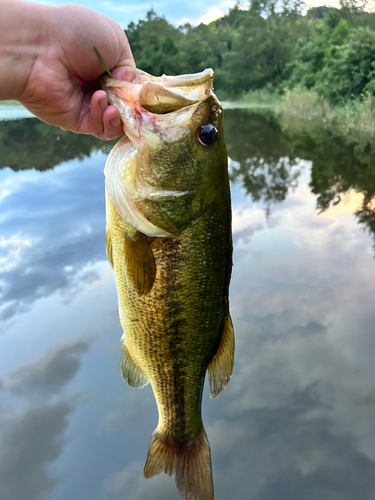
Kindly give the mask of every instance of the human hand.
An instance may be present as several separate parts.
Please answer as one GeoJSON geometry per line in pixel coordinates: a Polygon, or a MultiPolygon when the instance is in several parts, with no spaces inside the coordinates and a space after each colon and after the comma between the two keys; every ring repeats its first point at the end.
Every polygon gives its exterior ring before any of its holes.
{"type": "MultiPolygon", "coordinates": [[[[97,47],[114,77],[132,82],[136,74],[135,64],[128,41],[121,27],[113,20],[88,8],[76,5],[66,5],[55,7],[38,5],[38,15],[29,17],[32,30],[39,30],[37,55],[29,73],[22,94],[16,97],[23,105],[39,118],[48,123],[77,133],[90,134],[104,140],[110,140],[122,135],[123,131],[118,110],[108,103],[106,92],[99,90],[98,79],[104,70],[92,46],[97,47]]],[[[25,3],[17,2],[25,7],[25,3]]]]}

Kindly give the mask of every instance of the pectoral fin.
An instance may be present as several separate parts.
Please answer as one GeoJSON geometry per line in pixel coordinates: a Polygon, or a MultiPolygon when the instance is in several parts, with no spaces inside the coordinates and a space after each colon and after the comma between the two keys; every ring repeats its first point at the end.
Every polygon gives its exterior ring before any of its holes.
{"type": "Polygon", "coordinates": [[[147,238],[144,234],[137,232],[134,238],[135,239],[126,237],[124,242],[125,252],[124,256],[125,262],[126,274],[131,284],[139,294],[146,294],[150,292],[154,282],[156,274],[156,266],[153,253],[147,238]]]}
{"type": "Polygon", "coordinates": [[[233,325],[229,312],[226,318],[224,329],[220,345],[217,352],[208,367],[208,373],[211,397],[213,399],[220,395],[226,387],[231,377],[234,363],[234,350],[235,346],[233,325]]]}
{"type": "Polygon", "coordinates": [[[113,258],[113,252],[112,241],[110,233],[107,226],[106,231],[106,254],[109,262],[113,270],[114,267],[113,258]]]}
{"type": "Polygon", "coordinates": [[[122,349],[121,369],[123,377],[128,384],[132,387],[137,388],[141,388],[149,383],[148,378],[144,374],[137,362],[130,348],[124,343],[122,349]]]}

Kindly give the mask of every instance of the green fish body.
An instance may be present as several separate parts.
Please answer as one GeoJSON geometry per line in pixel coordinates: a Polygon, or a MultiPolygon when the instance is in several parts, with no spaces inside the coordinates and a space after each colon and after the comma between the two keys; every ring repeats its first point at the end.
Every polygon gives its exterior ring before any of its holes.
{"type": "Polygon", "coordinates": [[[183,497],[192,500],[213,500],[210,450],[201,418],[201,405],[205,374],[209,376],[211,397],[216,397],[225,389],[233,369],[234,345],[233,328],[229,313],[228,293],[232,262],[231,209],[226,150],[223,136],[222,109],[212,89],[213,71],[207,70],[199,74],[156,78],[139,71],[137,80],[131,84],[107,78],[103,86],[111,102],[119,108],[126,134],[112,150],[106,165],[107,254],[115,274],[123,336],[122,372],[125,379],[132,387],[142,387],[148,383],[152,386],[159,413],[159,423],[152,437],[144,472],[146,478],[162,472],[176,475],[176,483],[183,497]]]}

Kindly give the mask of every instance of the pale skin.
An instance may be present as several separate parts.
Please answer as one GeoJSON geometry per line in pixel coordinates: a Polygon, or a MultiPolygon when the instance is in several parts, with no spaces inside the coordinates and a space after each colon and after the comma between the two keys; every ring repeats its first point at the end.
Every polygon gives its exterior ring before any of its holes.
{"type": "Polygon", "coordinates": [[[0,100],[17,100],[44,122],[78,133],[91,134],[103,140],[110,140],[122,135],[123,131],[118,110],[115,106],[109,105],[106,93],[99,89],[98,80],[104,70],[92,47],[96,46],[115,78],[132,82],[136,74],[135,64],[129,44],[122,28],[113,20],[88,8],[71,4],[59,6],[50,6],[16,0],[0,0],[0,100]]]}

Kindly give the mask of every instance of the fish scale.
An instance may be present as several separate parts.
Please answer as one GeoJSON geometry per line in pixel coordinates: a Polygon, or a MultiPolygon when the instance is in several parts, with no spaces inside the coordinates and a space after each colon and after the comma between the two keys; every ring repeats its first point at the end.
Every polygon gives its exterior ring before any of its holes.
{"type": "MultiPolygon", "coordinates": [[[[190,500],[213,500],[210,451],[201,416],[201,407],[205,373],[209,374],[211,397],[217,397],[226,386],[232,373],[234,344],[232,323],[229,316],[228,293],[232,262],[231,209],[226,149],[223,137],[221,108],[212,91],[212,76],[197,76],[209,90],[196,92],[203,100],[186,107],[175,101],[168,89],[168,108],[177,107],[166,116],[154,114],[140,130],[132,132],[132,144],[127,144],[109,157],[106,167],[107,254],[114,271],[118,294],[120,319],[123,330],[123,350],[122,369],[124,377],[132,387],[141,387],[150,382],[155,397],[159,414],[159,422],[151,440],[144,476],[150,477],[163,471],[169,474],[175,473],[177,485],[183,497],[190,500]],[[217,143],[206,148],[197,137],[201,126],[209,122],[217,126],[217,143]],[[158,178],[161,184],[170,182],[167,195],[158,190],[158,178]],[[176,234],[163,235],[163,225],[176,228],[176,234]],[[127,210],[122,212],[121,198],[126,196],[127,210]],[[129,206],[138,211],[133,221],[129,206]],[[151,204],[146,198],[153,189],[151,204]],[[142,185],[142,191],[137,191],[137,181],[142,185]],[[131,182],[131,189],[121,185],[131,182]],[[153,185],[147,189],[147,178],[153,185]],[[183,193],[176,197],[172,190],[183,193]],[[147,193],[143,199],[138,192],[147,193]],[[174,126],[173,116],[177,113],[176,122],[174,126]]],[[[112,98],[122,112],[119,94],[112,98]]],[[[109,98],[116,85],[111,79],[109,98]]],[[[157,101],[156,97],[152,100],[154,112],[157,101]]],[[[129,104],[127,100],[125,113],[129,114],[129,104]]],[[[126,101],[127,90],[121,97],[126,101]]],[[[135,90],[131,88],[133,102],[135,90]]]]}
{"type": "MultiPolygon", "coordinates": [[[[171,434],[183,442],[195,435],[196,428],[189,430],[189,425],[184,422],[200,422],[200,400],[202,382],[208,365],[217,349],[221,339],[217,334],[227,312],[226,289],[228,282],[227,274],[230,267],[226,251],[219,251],[226,248],[225,241],[230,223],[230,213],[222,209],[218,213],[213,206],[211,211],[183,231],[177,241],[161,238],[156,240],[151,244],[157,265],[157,272],[152,292],[147,295],[136,296],[128,286],[123,261],[125,257],[121,251],[115,251],[114,262],[117,288],[119,292],[119,303],[121,322],[125,332],[124,338],[130,341],[136,358],[142,370],[150,381],[156,398],[162,422],[176,423],[178,429],[186,429],[186,435],[179,436],[176,429],[170,429],[171,434]],[[184,407],[168,404],[178,399],[181,392],[186,394],[184,407]],[[180,360],[180,376],[174,377],[176,359],[180,360]],[[220,223],[215,222],[216,216],[220,216],[220,223]],[[222,223],[225,217],[227,227],[222,223]],[[190,272],[193,265],[195,272],[190,272]]],[[[117,221],[113,225],[122,229],[112,232],[113,249],[120,249],[124,238],[124,231],[121,227],[121,219],[117,214],[117,221]]],[[[113,212],[108,218],[112,225],[112,217],[116,216],[113,212]]]]}

